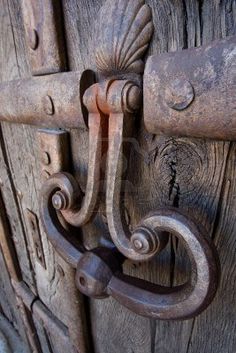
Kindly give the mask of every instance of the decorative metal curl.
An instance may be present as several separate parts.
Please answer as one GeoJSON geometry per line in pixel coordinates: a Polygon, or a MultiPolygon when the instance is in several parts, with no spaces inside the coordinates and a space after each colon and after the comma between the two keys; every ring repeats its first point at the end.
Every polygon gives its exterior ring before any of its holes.
{"type": "Polygon", "coordinates": [[[74,178],[69,173],[57,173],[50,177],[44,184],[41,193],[41,197],[40,210],[42,223],[50,241],[59,254],[70,264],[76,269],[77,263],[81,256],[82,246],[81,249],[74,247],[69,239],[68,231],[64,228],[58,217],[58,212],[53,204],[53,198],[57,195],[63,194],[66,203],[62,212],[64,218],[71,219],[72,215],[74,215],[78,212],[77,207],[77,198],[80,193],[78,185],[74,178]]]}

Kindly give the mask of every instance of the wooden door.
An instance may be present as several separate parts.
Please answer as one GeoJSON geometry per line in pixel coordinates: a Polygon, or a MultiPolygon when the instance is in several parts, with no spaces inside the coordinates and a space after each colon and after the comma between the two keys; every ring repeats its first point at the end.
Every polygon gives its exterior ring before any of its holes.
{"type": "MultiPolygon", "coordinates": [[[[220,285],[215,299],[208,309],[196,318],[178,322],[153,320],[136,315],[110,298],[101,300],[84,298],[76,289],[73,269],[55,252],[42,228],[39,218],[40,163],[38,159],[37,130],[30,126],[1,123],[0,138],[0,211],[2,223],[0,230],[2,250],[0,257],[1,266],[0,307],[5,316],[13,323],[28,346],[29,352],[58,353],[62,352],[99,353],[198,353],[234,353],[236,341],[235,332],[235,265],[236,257],[234,249],[235,227],[235,158],[236,154],[235,143],[198,139],[157,137],[146,132],[141,116],[135,127],[135,139],[139,148],[133,148],[128,163],[128,178],[136,192],[124,196],[126,215],[132,228],[145,215],[158,207],[172,206],[185,211],[198,223],[202,224],[213,239],[219,253],[222,271],[220,285]],[[30,312],[13,289],[10,277],[23,283],[43,308],[40,312],[51,318],[45,321],[40,314],[30,312]],[[28,215],[29,211],[37,218],[45,265],[38,261],[28,215]],[[6,249],[15,245],[14,267],[20,274],[13,274],[6,265],[6,249]]],[[[152,10],[155,29],[148,55],[194,47],[236,34],[236,2],[232,0],[146,0],[152,10]]],[[[95,43],[98,12],[106,0],[62,0],[62,6],[68,65],[70,71],[95,69],[95,43]]],[[[7,81],[31,76],[23,25],[21,0],[0,0],[0,81],[7,81]]],[[[189,264],[182,246],[172,237],[162,254],[150,262],[140,263],[128,261],[125,265],[125,272],[153,282],[171,286],[184,281],[188,273],[189,264]]],[[[71,157],[71,169],[81,187],[85,191],[88,157],[88,131],[75,129],[69,130],[71,157]]],[[[110,239],[107,227],[104,203],[102,199],[97,218],[83,228],[84,242],[89,249],[101,243],[105,244],[110,239]]]]}

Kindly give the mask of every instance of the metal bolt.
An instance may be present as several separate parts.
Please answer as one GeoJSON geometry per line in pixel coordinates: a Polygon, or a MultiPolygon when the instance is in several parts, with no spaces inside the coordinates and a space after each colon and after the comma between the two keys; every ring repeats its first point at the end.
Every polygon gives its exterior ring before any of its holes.
{"type": "Polygon", "coordinates": [[[42,172],[42,179],[46,180],[50,177],[50,173],[48,171],[44,170],[42,172]]]}
{"type": "Polygon", "coordinates": [[[45,152],[42,152],[41,156],[41,160],[42,164],[47,165],[51,164],[50,163],[50,157],[49,153],[45,152]]]}
{"type": "Polygon", "coordinates": [[[154,253],[157,249],[158,241],[157,241],[155,233],[154,233],[149,229],[145,227],[139,227],[141,228],[137,229],[131,237],[131,242],[133,249],[137,252],[141,254],[147,254],[154,253]]]}
{"type": "Polygon", "coordinates": [[[39,42],[39,37],[37,32],[36,29],[34,29],[28,32],[28,41],[29,45],[32,50],[36,50],[38,46],[39,42]]]}
{"type": "Polygon", "coordinates": [[[170,85],[166,88],[165,93],[165,99],[168,106],[173,109],[179,111],[183,110],[189,106],[192,102],[194,98],[194,90],[190,82],[184,79],[180,78],[173,80],[170,85]]]}
{"type": "Polygon", "coordinates": [[[61,191],[59,191],[55,193],[52,198],[52,203],[54,208],[58,210],[62,210],[66,208],[67,206],[67,199],[65,193],[61,191]]]}
{"type": "Polygon", "coordinates": [[[55,111],[54,106],[53,100],[51,96],[49,95],[45,95],[47,96],[43,97],[43,100],[42,100],[44,112],[48,115],[53,115],[55,111]]]}
{"type": "Polygon", "coordinates": [[[135,249],[140,250],[143,248],[143,244],[141,240],[140,239],[136,239],[136,241],[135,239],[133,243],[135,248],[135,249]]]}

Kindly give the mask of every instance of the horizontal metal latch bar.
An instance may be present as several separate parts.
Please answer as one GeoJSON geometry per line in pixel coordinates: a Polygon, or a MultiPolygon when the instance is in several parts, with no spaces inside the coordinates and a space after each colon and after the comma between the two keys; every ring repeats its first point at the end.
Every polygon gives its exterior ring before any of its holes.
{"type": "Polygon", "coordinates": [[[86,110],[82,103],[81,97],[87,88],[94,83],[95,77],[92,71],[87,70],[82,73],[78,72],[67,72],[21,80],[7,82],[0,85],[0,121],[5,121],[15,123],[29,124],[41,127],[54,128],[85,128],[87,124],[86,117],[87,115],[86,110]]]}
{"type": "Polygon", "coordinates": [[[173,136],[182,136],[201,137],[226,140],[236,140],[236,35],[227,39],[214,42],[207,46],[154,56],[150,57],[147,62],[144,77],[144,119],[145,125],[148,131],[155,134],[165,134],[173,136]]]}

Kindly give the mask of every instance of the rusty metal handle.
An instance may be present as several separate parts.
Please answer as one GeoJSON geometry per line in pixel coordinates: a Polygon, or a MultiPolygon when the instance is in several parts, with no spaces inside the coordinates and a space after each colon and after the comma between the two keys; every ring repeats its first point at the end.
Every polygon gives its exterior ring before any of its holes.
{"type": "MultiPolygon", "coordinates": [[[[76,268],[76,283],[79,290],[86,295],[97,298],[112,297],[131,310],[141,315],[162,319],[187,319],[198,314],[208,306],[213,299],[217,289],[219,273],[219,261],[212,241],[190,220],[175,209],[160,210],[144,218],[131,234],[122,214],[122,182],[125,139],[132,136],[134,121],[142,101],[142,81],[141,74],[144,68],[142,57],[149,44],[153,29],[151,11],[142,1],[122,0],[108,0],[102,8],[98,33],[98,48],[96,54],[96,60],[99,82],[89,87],[82,98],[89,113],[89,131],[90,145],[88,183],[81,209],[78,205],[79,188],[73,177],[64,173],[55,174],[46,182],[42,191],[41,216],[45,229],[52,244],[66,261],[76,268]],[[171,288],[163,287],[123,274],[122,265],[125,258],[140,261],[149,260],[164,248],[168,241],[167,231],[177,236],[184,245],[191,261],[191,277],[185,284],[171,288]],[[106,213],[111,237],[117,249],[98,248],[87,252],[77,237],[78,245],[73,245],[70,230],[63,227],[60,216],[68,223],[79,227],[90,219],[95,208],[98,193],[99,169],[103,147],[101,141],[106,136],[108,131],[108,153],[106,175],[106,213]],[[113,31],[106,25],[110,20],[113,31]]],[[[191,86],[185,85],[189,103],[193,101],[191,86]]],[[[148,122],[145,118],[146,127],[148,122]]]]}
{"type": "Polygon", "coordinates": [[[129,149],[124,147],[125,142],[128,137],[132,136],[132,132],[134,123],[134,117],[123,113],[111,113],[109,119],[109,140],[108,155],[107,172],[106,205],[106,210],[108,225],[111,237],[115,245],[124,256],[135,261],[146,261],[150,259],[164,248],[167,242],[166,238],[162,232],[157,233],[153,227],[146,227],[141,220],[141,222],[132,233],[130,232],[123,213],[123,207],[121,206],[122,184],[123,184],[122,175],[124,176],[123,162],[125,153],[128,160],[129,157],[127,151],[129,149]]]}
{"type": "MultiPolygon", "coordinates": [[[[59,190],[61,193],[63,189],[64,200],[66,200],[66,208],[69,209],[69,212],[74,209],[77,204],[77,198],[80,194],[80,190],[78,185],[74,178],[70,174],[66,173],[58,173],[53,175],[44,183],[41,194],[40,210],[40,214],[43,225],[46,233],[50,241],[56,250],[68,264],[69,263],[71,266],[76,267],[78,261],[82,255],[83,247],[77,248],[71,243],[71,240],[67,230],[63,226],[58,216],[57,206],[53,202],[53,198],[59,190]]],[[[64,216],[66,212],[64,209],[64,216]]]]}
{"type": "MultiPolygon", "coordinates": [[[[100,248],[88,251],[80,244],[73,245],[69,231],[63,228],[57,213],[53,205],[52,200],[56,190],[61,186],[65,191],[65,184],[69,195],[73,196],[78,187],[74,180],[69,174],[59,173],[47,181],[44,187],[44,194],[41,205],[41,217],[49,238],[55,248],[64,259],[72,266],[77,269],[76,274],[76,283],[79,290],[86,295],[95,298],[103,298],[111,296],[123,305],[138,314],[159,319],[187,319],[198,314],[208,306],[215,296],[219,275],[219,261],[212,241],[208,239],[205,233],[200,231],[196,225],[186,217],[174,209],[157,211],[142,220],[142,227],[147,230],[160,231],[167,237],[167,231],[177,236],[184,245],[190,258],[192,267],[190,279],[183,285],[174,288],[158,286],[139,279],[124,275],[122,271],[122,264],[125,259],[116,249],[100,248]]],[[[67,206],[71,209],[74,201],[72,196],[67,206]]]]}
{"type": "Polygon", "coordinates": [[[218,285],[219,267],[219,261],[213,243],[204,233],[200,232],[194,223],[177,211],[171,209],[166,211],[161,210],[147,217],[142,223],[148,228],[153,228],[157,230],[164,230],[176,235],[185,246],[191,261],[192,266],[190,279],[183,285],[171,288],[155,285],[149,282],[125,275],[121,271],[113,258],[113,263],[114,269],[112,269],[108,258],[102,261],[102,256],[97,253],[88,253],[78,262],[76,281],[78,287],[80,291],[87,295],[100,298],[110,295],[123,305],[132,311],[138,314],[149,317],[168,320],[188,319],[198,314],[207,307],[214,297],[218,285]]]}

